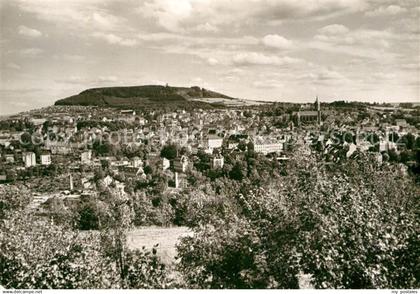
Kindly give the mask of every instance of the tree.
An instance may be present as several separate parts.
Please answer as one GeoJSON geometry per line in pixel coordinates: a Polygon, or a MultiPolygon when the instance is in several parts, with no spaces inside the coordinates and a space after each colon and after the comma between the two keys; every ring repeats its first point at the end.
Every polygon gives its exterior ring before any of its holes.
{"type": "Polygon", "coordinates": [[[27,207],[30,203],[31,199],[30,195],[30,191],[24,186],[19,185],[19,186],[4,185],[0,185],[0,220],[4,219],[10,215],[10,214],[14,214],[22,210],[27,207]]]}
{"type": "Polygon", "coordinates": [[[95,203],[91,201],[88,202],[83,204],[82,205],[79,211],[79,229],[82,230],[95,230],[99,229],[99,221],[98,214],[95,203]]]}
{"type": "Polygon", "coordinates": [[[175,159],[177,155],[178,151],[178,149],[176,145],[174,144],[170,144],[164,146],[161,151],[160,156],[168,159],[171,160],[175,159]]]}
{"type": "Polygon", "coordinates": [[[238,181],[242,181],[245,175],[244,174],[244,169],[243,165],[239,162],[236,162],[229,174],[230,178],[238,181]]]}
{"type": "Polygon", "coordinates": [[[227,208],[228,214],[214,213],[207,223],[200,222],[200,226],[194,226],[194,236],[183,239],[178,248],[180,260],[178,267],[189,286],[209,288],[297,288],[303,274],[310,274],[311,284],[317,288],[417,288],[419,284],[416,274],[420,251],[416,230],[418,224],[415,207],[418,202],[419,189],[409,178],[400,176],[395,166],[379,169],[372,158],[361,155],[360,159],[332,166],[319,164],[313,156],[304,155],[298,148],[288,164],[289,173],[278,182],[274,181],[259,189],[244,184],[227,208]]]}
{"type": "Polygon", "coordinates": [[[0,284],[7,288],[44,289],[133,288],[165,288],[171,286],[171,281],[168,277],[166,268],[160,261],[156,254],[156,248],[151,252],[145,250],[139,251],[126,250],[123,254],[124,264],[122,268],[123,276],[119,273],[120,268],[115,267],[114,259],[106,255],[109,249],[108,243],[104,243],[99,234],[92,232],[81,234],[56,225],[47,223],[26,214],[15,214],[13,217],[1,223],[0,246],[0,284]]]}

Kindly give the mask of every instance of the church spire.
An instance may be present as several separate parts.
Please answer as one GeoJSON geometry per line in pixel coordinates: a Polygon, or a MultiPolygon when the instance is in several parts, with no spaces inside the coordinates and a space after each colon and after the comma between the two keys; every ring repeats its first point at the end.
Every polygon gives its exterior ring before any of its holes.
{"type": "Polygon", "coordinates": [[[321,118],[321,111],[320,102],[318,96],[316,96],[316,102],[315,100],[317,115],[317,122],[320,127],[322,123],[321,118]]]}

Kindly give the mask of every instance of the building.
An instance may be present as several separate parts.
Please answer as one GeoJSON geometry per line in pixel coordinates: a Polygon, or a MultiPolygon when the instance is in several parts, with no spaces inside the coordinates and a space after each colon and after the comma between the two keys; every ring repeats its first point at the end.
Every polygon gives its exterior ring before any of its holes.
{"type": "Polygon", "coordinates": [[[188,184],[185,174],[181,174],[177,172],[175,172],[174,179],[175,188],[179,189],[182,188],[187,188],[188,184]]]}
{"type": "Polygon", "coordinates": [[[173,166],[175,171],[181,173],[185,173],[188,167],[188,160],[187,156],[183,155],[180,157],[175,158],[173,162],[173,166]]]}
{"type": "Polygon", "coordinates": [[[240,142],[248,143],[248,135],[244,134],[232,134],[227,141],[227,149],[229,149],[229,150],[237,148],[240,142]]]}
{"type": "Polygon", "coordinates": [[[408,125],[405,119],[396,119],[395,122],[396,126],[400,127],[401,128],[407,127],[408,125]]]}
{"type": "Polygon", "coordinates": [[[90,163],[91,161],[92,155],[92,151],[90,150],[88,150],[81,153],[81,163],[86,164],[90,163]]]}
{"type": "Polygon", "coordinates": [[[12,154],[8,154],[4,155],[6,163],[14,163],[15,159],[14,161],[14,155],[12,154]]]}
{"type": "Polygon", "coordinates": [[[27,167],[36,166],[36,157],[34,152],[24,152],[23,155],[23,160],[26,168],[27,167]]]}
{"type": "Polygon", "coordinates": [[[162,161],[162,169],[163,171],[167,170],[170,166],[170,160],[166,159],[168,158],[163,158],[162,161]]]}
{"type": "Polygon", "coordinates": [[[314,107],[314,110],[306,110],[295,112],[293,113],[294,121],[298,124],[296,125],[300,125],[303,123],[311,123],[315,122],[319,125],[318,126],[322,125],[322,116],[320,102],[318,98],[317,96],[314,107]]]}
{"type": "Polygon", "coordinates": [[[211,159],[211,168],[214,169],[219,169],[223,168],[224,164],[224,157],[222,155],[218,154],[216,155],[214,155],[211,159]]]}
{"type": "Polygon", "coordinates": [[[51,163],[51,155],[46,153],[47,154],[41,154],[40,157],[41,165],[50,165],[51,163]]]}
{"type": "Polygon", "coordinates": [[[258,143],[254,143],[254,151],[257,153],[261,153],[265,155],[271,153],[280,153],[284,148],[284,143],[282,142],[260,142],[258,143]]]}
{"type": "Polygon", "coordinates": [[[205,147],[210,150],[212,150],[216,148],[221,148],[223,143],[223,138],[220,137],[216,135],[208,135],[205,142],[205,147]]]}
{"type": "Polygon", "coordinates": [[[136,156],[137,157],[132,158],[131,163],[132,166],[136,168],[143,166],[143,162],[140,158],[136,156]]]}

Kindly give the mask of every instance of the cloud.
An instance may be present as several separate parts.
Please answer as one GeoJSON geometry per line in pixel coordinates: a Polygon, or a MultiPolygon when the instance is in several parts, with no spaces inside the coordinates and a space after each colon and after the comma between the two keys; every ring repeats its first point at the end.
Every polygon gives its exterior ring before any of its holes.
{"type": "Polygon", "coordinates": [[[365,12],[366,16],[374,17],[377,16],[393,16],[406,12],[407,10],[406,8],[398,6],[399,5],[391,5],[387,6],[380,6],[379,8],[369,11],[365,12]]]}
{"type": "Polygon", "coordinates": [[[128,47],[132,47],[137,45],[138,43],[138,41],[134,39],[123,38],[114,34],[110,33],[102,33],[98,32],[93,34],[93,37],[103,40],[110,44],[114,45],[118,45],[128,47]]]}
{"type": "Polygon", "coordinates": [[[18,32],[19,34],[24,36],[27,37],[34,38],[41,37],[42,35],[42,33],[38,30],[21,25],[20,27],[19,25],[18,32]]]}
{"type": "Polygon", "coordinates": [[[328,25],[323,27],[318,30],[319,33],[326,35],[340,35],[345,34],[349,32],[349,30],[346,26],[339,24],[331,24],[333,25],[328,25]]]}
{"type": "Polygon", "coordinates": [[[119,81],[119,78],[115,76],[111,75],[109,76],[99,76],[95,78],[86,77],[78,76],[71,76],[67,78],[63,79],[59,79],[55,80],[57,82],[67,84],[87,85],[102,84],[110,83],[114,83],[119,81]]]}
{"type": "Polygon", "coordinates": [[[21,66],[15,63],[11,62],[10,62],[6,64],[6,67],[10,69],[19,70],[21,69],[21,66]]]}
{"type": "Polygon", "coordinates": [[[216,59],[214,58],[211,58],[211,57],[207,59],[208,64],[213,66],[214,65],[220,64],[218,63],[220,62],[216,59]]]}
{"type": "Polygon", "coordinates": [[[265,46],[270,47],[282,49],[287,49],[291,48],[293,43],[289,40],[283,37],[276,34],[269,34],[264,37],[262,41],[265,46]]]}
{"type": "Polygon", "coordinates": [[[216,26],[209,23],[209,22],[205,22],[207,23],[197,25],[194,29],[195,31],[202,32],[212,32],[214,33],[219,31],[219,30],[216,26]]]}
{"type": "Polygon", "coordinates": [[[396,55],[389,51],[385,51],[397,42],[401,42],[404,37],[389,30],[382,30],[360,29],[351,31],[334,25],[334,27],[328,26],[321,29],[318,31],[325,33],[315,35],[314,38],[316,41],[309,44],[310,47],[316,47],[322,50],[340,52],[355,55],[377,58],[379,52],[383,59],[384,57],[391,58],[396,55]]]}
{"type": "Polygon", "coordinates": [[[257,88],[266,89],[275,89],[282,88],[285,86],[277,80],[257,80],[252,83],[253,87],[257,88]]]}
{"type": "Polygon", "coordinates": [[[190,31],[199,26],[210,28],[213,30],[220,30],[221,26],[232,28],[232,27],[249,26],[257,23],[286,20],[295,20],[312,18],[317,19],[325,19],[348,13],[360,11],[366,8],[366,1],[362,0],[330,0],[308,1],[282,0],[255,0],[251,1],[235,0],[228,1],[222,0],[179,0],[175,1],[171,0],[147,0],[139,6],[137,11],[145,17],[155,19],[157,24],[168,31],[173,32],[183,32],[190,31]]]}
{"type": "Polygon", "coordinates": [[[44,52],[45,51],[39,48],[25,48],[27,49],[22,49],[18,52],[23,56],[29,57],[33,57],[38,56],[44,52]]]}
{"type": "Polygon", "coordinates": [[[15,0],[20,10],[34,15],[38,19],[56,24],[66,25],[66,29],[72,30],[77,28],[81,28],[89,30],[112,31],[126,29],[125,19],[114,15],[102,7],[104,7],[108,3],[118,2],[114,0],[68,0],[64,1],[48,0],[37,1],[31,0],[15,0]]]}
{"type": "Polygon", "coordinates": [[[395,73],[378,72],[378,73],[373,74],[373,77],[377,79],[386,80],[392,80],[398,77],[397,76],[395,73]]]}
{"type": "Polygon", "coordinates": [[[247,65],[279,65],[279,66],[295,64],[303,61],[297,58],[287,57],[289,56],[280,57],[272,55],[266,55],[261,53],[255,52],[247,52],[243,53],[236,54],[233,58],[233,63],[236,65],[246,66],[247,65]]]}
{"type": "Polygon", "coordinates": [[[183,30],[180,24],[182,20],[186,19],[191,15],[192,9],[192,1],[188,0],[179,0],[175,1],[171,0],[155,0],[153,1],[147,1],[138,10],[143,16],[155,18],[160,26],[170,31],[175,32],[183,30]]]}
{"type": "Polygon", "coordinates": [[[62,60],[74,62],[84,61],[85,59],[85,57],[80,55],[66,54],[56,54],[52,56],[54,57],[53,58],[57,60],[62,60]]]}

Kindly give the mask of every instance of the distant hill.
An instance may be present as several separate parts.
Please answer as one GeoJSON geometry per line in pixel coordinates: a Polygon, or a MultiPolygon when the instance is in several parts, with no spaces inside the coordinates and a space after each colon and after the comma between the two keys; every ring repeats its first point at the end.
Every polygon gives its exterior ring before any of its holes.
{"type": "Polygon", "coordinates": [[[219,93],[195,86],[193,87],[175,87],[155,85],[147,85],[143,86],[117,87],[94,88],[86,90],[76,95],[55,101],[55,105],[71,105],[94,106],[125,108],[169,107],[173,106],[180,107],[211,107],[234,103],[236,101],[242,101],[239,99],[233,98],[219,93]]]}

